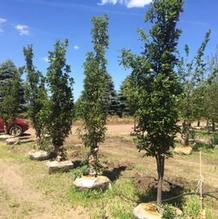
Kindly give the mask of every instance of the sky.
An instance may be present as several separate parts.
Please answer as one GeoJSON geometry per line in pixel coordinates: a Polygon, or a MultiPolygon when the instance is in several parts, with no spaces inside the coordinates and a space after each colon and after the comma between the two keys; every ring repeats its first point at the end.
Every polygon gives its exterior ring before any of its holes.
{"type": "MultiPolygon", "coordinates": [[[[37,68],[45,73],[48,66],[48,51],[51,51],[56,40],[60,40],[69,39],[70,44],[67,56],[67,61],[71,66],[71,74],[75,81],[74,88],[75,99],[78,98],[83,88],[83,82],[84,78],[83,71],[83,65],[87,52],[92,51],[91,37],[90,32],[92,27],[91,20],[92,17],[107,14],[110,20],[109,28],[110,44],[107,52],[108,66],[108,71],[112,76],[116,89],[118,90],[122,82],[131,71],[125,70],[119,63],[122,48],[130,49],[135,53],[142,51],[142,46],[137,33],[137,28],[142,28],[146,31],[149,30],[149,25],[144,23],[144,16],[149,7],[151,0],[0,0],[0,63],[10,59],[18,66],[24,66],[23,47],[29,44],[33,44],[34,52],[34,63],[37,68]]],[[[186,43],[191,47],[191,55],[195,54],[203,39],[206,32],[210,29],[212,30],[211,39],[206,51],[207,55],[215,54],[218,43],[218,0],[185,0],[184,11],[181,16],[178,26],[183,32],[179,41],[179,50],[182,51],[186,43]]]]}

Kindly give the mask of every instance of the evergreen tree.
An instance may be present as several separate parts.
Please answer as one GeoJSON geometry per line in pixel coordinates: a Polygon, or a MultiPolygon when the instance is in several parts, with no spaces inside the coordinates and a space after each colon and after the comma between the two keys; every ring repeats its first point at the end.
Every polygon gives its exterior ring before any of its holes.
{"type": "Polygon", "coordinates": [[[135,131],[137,146],[140,150],[145,150],[147,156],[152,156],[156,159],[158,179],[157,199],[157,203],[160,204],[162,200],[162,187],[164,174],[165,160],[170,154],[170,147],[174,147],[174,141],[178,128],[176,124],[178,119],[177,110],[177,98],[181,90],[178,78],[174,69],[177,62],[176,54],[178,41],[181,31],[176,27],[181,11],[182,13],[183,1],[181,0],[154,0],[151,5],[150,9],[147,13],[145,21],[152,24],[151,30],[149,32],[148,37],[143,30],[139,30],[141,38],[144,43],[144,50],[141,55],[134,55],[129,51],[123,51],[122,57],[124,66],[132,69],[132,76],[135,82],[138,98],[138,105],[135,115],[137,123],[135,131]]]}
{"type": "Polygon", "coordinates": [[[107,86],[106,96],[107,108],[108,115],[117,115],[119,106],[117,93],[116,93],[112,79],[110,75],[108,74],[106,74],[106,78],[107,86]]]}
{"type": "Polygon", "coordinates": [[[81,137],[83,141],[84,145],[90,149],[88,156],[89,170],[90,175],[98,175],[100,167],[98,160],[99,143],[103,142],[105,138],[106,126],[107,110],[108,98],[107,100],[108,85],[107,81],[108,75],[106,68],[107,62],[105,58],[105,52],[108,47],[109,42],[108,31],[108,17],[104,16],[105,17],[94,17],[92,20],[93,25],[92,34],[92,40],[94,51],[87,54],[86,60],[84,64],[84,71],[85,77],[84,84],[84,88],[81,99],[80,108],[80,115],[83,121],[83,130],[81,130],[81,137]]]}
{"type": "MultiPolygon", "coordinates": [[[[4,88],[4,84],[6,85],[11,79],[12,81],[18,72],[19,76],[19,91],[18,89],[19,97],[19,101],[18,112],[23,112],[25,109],[25,104],[24,91],[24,87],[21,78],[22,72],[22,68],[17,68],[15,64],[10,60],[8,60],[1,64],[0,82],[0,83],[4,88]]],[[[1,92],[0,91],[0,100],[2,96],[1,92]]]]}
{"type": "Polygon", "coordinates": [[[57,41],[54,46],[54,51],[49,52],[49,65],[47,74],[47,78],[49,93],[49,101],[45,110],[47,110],[48,115],[47,122],[48,131],[50,135],[54,149],[54,155],[58,160],[62,160],[66,159],[66,155],[65,150],[63,145],[65,139],[69,134],[71,130],[72,123],[73,117],[73,108],[74,104],[73,100],[72,87],[73,79],[69,76],[70,70],[70,66],[66,62],[66,54],[68,45],[68,41],[66,40],[63,42],[57,41]]]}
{"type": "Polygon", "coordinates": [[[3,119],[5,124],[5,130],[8,134],[9,130],[8,127],[9,123],[16,119],[17,115],[18,115],[21,101],[22,100],[20,96],[21,92],[21,74],[19,70],[18,70],[13,62],[9,60],[9,61],[4,62],[0,67],[0,103],[1,101],[0,108],[0,115],[3,119]]]}
{"type": "Polygon", "coordinates": [[[120,110],[122,115],[134,116],[133,115],[135,114],[137,107],[138,99],[137,91],[135,88],[135,86],[133,78],[130,76],[128,76],[122,83],[120,90],[119,98],[120,106],[120,110]]]}
{"type": "Polygon", "coordinates": [[[45,79],[41,73],[41,72],[37,71],[34,66],[33,63],[33,55],[34,57],[32,45],[29,45],[23,49],[23,51],[25,58],[26,64],[24,70],[27,75],[26,80],[25,92],[26,96],[27,105],[28,111],[28,115],[30,119],[35,130],[35,134],[36,136],[37,142],[40,146],[42,142],[45,128],[47,122],[43,120],[41,116],[40,116],[42,109],[43,111],[44,102],[45,102],[47,98],[47,94],[45,88],[45,79]]]}

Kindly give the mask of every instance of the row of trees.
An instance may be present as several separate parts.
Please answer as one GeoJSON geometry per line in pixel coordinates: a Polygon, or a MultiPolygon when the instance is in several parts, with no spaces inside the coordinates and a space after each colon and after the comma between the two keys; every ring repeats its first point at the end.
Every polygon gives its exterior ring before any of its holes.
{"type": "MultiPolygon", "coordinates": [[[[45,135],[50,136],[53,147],[53,157],[61,161],[67,158],[63,145],[65,138],[69,135],[73,119],[76,115],[81,118],[83,124],[80,130],[80,136],[85,146],[89,148],[88,160],[90,176],[99,174],[100,166],[98,159],[99,144],[105,140],[107,114],[121,114],[127,112],[135,117],[135,135],[137,147],[141,150],[145,150],[147,155],[155,158],[157,167],[158,183],[157,202],[161,204],[162,192],[162,186],[164,174],[165,160],[170,154],[170,149],[174,147],[175,137],[179,130],[177,123],[179,117],[184,120],[182,130],[186,140],[185,144],[188,144],[190,124],[193,119],[206,118],[214,123],[217,121],[218,89],[217,73],[218,65],[217,58],[212,58],[208,69],[204,54],[210,35],[210,30],[206,35],[204,40],[193,60],[178,57],[177,44],[182,31],[176,27],[183,8],[183,0],[154,0],[144,20],[152,25],[148,33],[139,30],[140,37],[144,48],[140,55],[133,54],[130,50],[122,50],[121,63],[125,68],[131,68],[131,73],[122,84],[120,94],[116,95],[111,77],[107,70],[107,62],[105,55],[109,45],[108,24],[108,16],[95,17],[91,20],[93,24],[92,37],[93,51],[88,53],[84,65],[84,91],[74,107],[72,84],[73,80],[70,76],[70,67],[66,62],[66,55],[68,44],[67,40],[63,42],[57,41],[53,51],[49,52],[49,66],[45,75],[39,72],[33,64],[33,50],[31,45],[24,48],[24,53],[26,64],[20,71],[16,70],[8,87],[5,81],[1,91],[1,101],[6,104],[1,104],[0,113],[5,119],[14,119],[16,110],[20,102],[20,96],[16,93],[20,88],[20,72],[24,72],[26,76],[25,86],[25,95],[29,117],[35,129],[39,145],[42,144],[45,135]],[[14,108],[8,111],[3,107],[14,108]],[[7,89],[3,87],[7,87],[11,91],[7,93],[7,89]]],[[[186,45],[184,54],[189,55],[189,49],[186,45]]],[[[0,76],[3,68],[1,65],[0,76]]]]}

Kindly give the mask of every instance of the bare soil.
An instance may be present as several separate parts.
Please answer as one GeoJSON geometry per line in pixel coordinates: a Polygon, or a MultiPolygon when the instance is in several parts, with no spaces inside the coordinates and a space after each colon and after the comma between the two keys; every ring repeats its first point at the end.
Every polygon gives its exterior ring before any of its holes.
{"type": "MultiPolygon", "coordinates": [[[[43,177],[49,177],[45,169],[42,168],[43,164],[24,160],[18,160],[14,159],[9,156],[0,156],[0,219],[21,218],[26,218],[30,219],[34,218],[51,219],[68,218],[83,219],[90,218],[85,209],[79,208],[74,208],[67,204],[61,205],[56,200],[60,197],[53,197],[37,188],[35,181],[43,180],[43,177]],[[44,170],[36,173],[30,171],[31,166],[26,169],[25,165],[34,165],[44,170]]],[[[144,191],[155,182],[156,174],[156,166],[154,158],[146,157],[143,152],[138,152],[130,135],[133,130],[133,125],[129,124],[111,124],[107,126],[107,132],[106,141],[100,145],[100,157],[102,161],[111,164],[116,164],[112,167],[117,171],[118,177],[123,177],[136,179],[135,182],[139,189],[144,191]]],[[[191,156],[175,156],[166,161],[165,175],[170,182],[180,179],[178,185],[186,186],[186,185],[195,187],[199,178],[199,154],[196,150],[191,156]]],[[[218,163],[218,159],[216,159],[212,156],[203,153],[203,162],[202,169],[207,189],[218,190],[218,171],[217,167],[218,163]]],[[[80,152],[83,148],[81,140],[78,137],[77,130],[80,126],[73,126],[72,133],[66,140],[66,146],[71,152],[69,156],[75,155],[82,156],[80,152]]],[[[34,139],[34,130],[30,129],[26,135],[34,139]]],[[[169,185],[169,181],[166,185],[166,190],[169,185]]],[[[0,147],[7,147],[1,144],[0,147]]],[[[24,146],[24,152],[27,152],[25,148],[24,146]]],[[[68,182],[70,187],[71,182],[68,182]]]]}
{"type": "Polygon", "coordinates": [[[44,194],[35,188],[33,184],[31,184],[30,176],[24,175],[21,164],[7,160],[0,160],[0,216],[1,219],[21,218],[36,219],[45,219],[74,218],[85,219],[89,218],[86,214],[79,209],[73,209],[68,206],[58,206],[54,201],[44,194]]]}

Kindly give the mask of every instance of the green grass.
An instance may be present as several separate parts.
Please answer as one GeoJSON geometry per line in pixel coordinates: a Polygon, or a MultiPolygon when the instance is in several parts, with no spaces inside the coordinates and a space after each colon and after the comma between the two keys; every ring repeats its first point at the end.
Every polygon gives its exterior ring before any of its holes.
{"type": "Polygon", "coordinates": [[[33,144],[31,143],[22,144],[14,145],[7,145],[4,143],[0,142],[0,159],[5,160],[9,160],[24,161],[28,160],[27,156],[26,156],[28,151],[29,151],[33,148],[33,144]]]}
{"type": "MultiPolygon", "coordinates": [[[[199,218],[200,212],[200,201],[198,196],[187,196],[184,201],[183,208],[183,215],[182,219],[188,219],[186,218],[194,219],[199,218]]],[[[214,206],[213,205],[214,200],[210,198],[205,198],[204,201],[204,207],[206,210],[206,218],[209,219],[213,219],[217,218],[213,209],[217,208],[214,206]]]]}
{"type": "Polygon", "coordinates": [[[91,213],[94,208],[97,211],[91,216],[94,218],[103,218],[103,215],[107,215],[110,218],[123,219],[127,219],[132,218],[132,210],[137,198],[136,192],[134,186],[130,180],[120,180],[112,185],[112,189],[110,189],[104,192],[100,190],[91,190],[79,191],[73,187],[68,191],[67,196],[69,202],[74,206],[81,206],[88,209],[91,213]]]}
{"type": "MultiPolygon", "coordinates": [[[[0,159],[16,162],[21,165],[22,169],[32,186],[44,194],[56,204],[59,206],[69,205],[73,207],[81,207],[87,211],[91,218],[96,219],[108,218],[113,219],[133,219],[132,212],[133,208],[135,207],[139,200],[137,191],[131,179],[120,178],[112,184],[112,189],[104,192],[99,190],[97,191],[79,191],[73,187],[73,173],[60,173],[49,175],[48,170],[44,162],[38,162],[30,161],[25,155],[33,146],[33,144],[27,144],[17,145],[14,147],[9,146],[0,143],[0,159]]],[[[198,218],[199,210],[200,208],[198,196],[189,196],[184,198],[184,202],[182,203],[184,215],[183,219],[187,219],[188,216],[193,219],[198,218]]],[[[217,162],[218,158],[218,150],[205,150],[201,147],[203,159],[212,162],[217,162]]],[[[210,199],[206,199],[205,204],[207,211],[207,219],[215,219],[216,217],[213,209],[217,209],[216,202],[210,199]]],[[[6,192],[0,188],[0,201],[3,196],[5,201],[8,201],[10,207],[14,212],[17,207],[17,201],[9,198],[6,192]]],[[[149,168],[145,168],[144,164],[138,164],[137,169],[131,170],[134,171],[152,174],[152,172],[149,168]]],[[[25,215],[31,215],[31,211],[35,207],[30,205],[21,208],[25,215]]],[[[185,159],[198,159],[198,154],[194,152],[191,156],[185,159]]],[[[108,156],[103,158],[105,159],[118,160],[113,157],[108,156]]]]}

